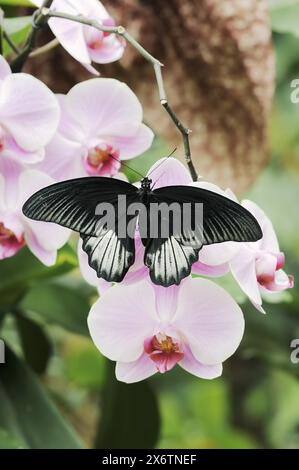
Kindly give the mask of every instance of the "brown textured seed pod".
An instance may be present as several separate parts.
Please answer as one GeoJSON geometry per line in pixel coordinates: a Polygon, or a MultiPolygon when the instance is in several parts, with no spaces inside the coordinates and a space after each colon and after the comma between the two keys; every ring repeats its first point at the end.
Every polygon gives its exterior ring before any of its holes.
{"type": "MultiPolygon", "coordinates": [[[[274,88],[275,61],[271,41],[271,31],[266,0],[135,0],[105,0],[105,5],[118,22],[127,28],[145,47],[165,64],[164,77],[170,104],[186,126],[192,128],[191,141],[193,159],[198,171],[204,178],[239,191],[247,189],[267,162],[269,157],[268,134],[268,122],[274,88]]],[[[155,131],[168,140],[171,146],[181,144],[180,136],[164,110],[160,107],[152,67],[129,45],[123,58],[119,63],[99,67],[103,76],[112,76],[125,80],[134,90],[142,101],[147,121],[155,131]]],[[[80,78],[86,78],[86,73],[80,72],[72,60],[58,59],[60,52],[55,51],[52,58],[59,67],[52,78],[57,81],[58,72],[64,70],[63,79],[58,91],[64,91],[80,78]]],[[[50,63],[43,77],[49,82],[50,63]]]]}

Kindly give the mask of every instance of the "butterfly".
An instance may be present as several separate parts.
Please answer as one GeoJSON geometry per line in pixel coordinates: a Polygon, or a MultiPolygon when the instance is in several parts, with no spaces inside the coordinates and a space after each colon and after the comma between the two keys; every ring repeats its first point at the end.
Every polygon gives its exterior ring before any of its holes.
{"type": "Polygon", "coordinates": [[[168,186],[155,189],[152,180],[148,177],[143,178],[139,188],[127,182],[112,178],[95,176],[74,179],[57,183],[40,190],[29,198],[23,206],[23,214],[33,220],[55,223],[78,232],[83,240],[83,250],[87,253],[89,264],[97,272],[97,276],[111,282],[121,282],[135,260],[135,246],[134,233],[138,222],[144,248],[144,263],[149,269],[150,277],[153,283],[166,287],[179,283],[191,273],[192,264],[198,260],[199,252],[203,246],[230,241],[241,242],[255,242],[263,236],[261,228],[253,215],[239,204],[220,194],[194,186],[168,186]],[[191,225],[177,229],[174,222],[175,215],[168,218],[160,214],[154,221],[149,209],[152,205],[163,204],[169,209],[175,202],[177,211],[187,205],[191,206],[191,225]],[[114,228],[104,221],[107,213],[97,211],[99,204],[110,205],[116,212],[114,228]],[[141,204],[146,208],[147,216],[142,218],[129,208],[136,203],[141,204]],[[199,231],[196,225],[195,209],[198,204],[204,209],[199,231]],[[118,228],[132,226],[133,236],[128,233],[120,235],[118,228]],[[120,214],[118,204],[121,197],[125,200],[120,214]],[[165,223],[169,231],[166,235],[161,233],[162,227],[165,223]],[[157,233],[153,237],[154,227],[157,233]],[[144,231],[144,225],[148,225],[144,231]]]}

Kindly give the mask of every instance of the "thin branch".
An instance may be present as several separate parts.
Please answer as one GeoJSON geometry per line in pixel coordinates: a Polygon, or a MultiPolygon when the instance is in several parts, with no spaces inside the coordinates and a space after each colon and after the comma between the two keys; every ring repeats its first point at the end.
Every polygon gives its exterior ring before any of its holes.
{"type": "Polygon", "coordinates": [[[189,169],[193,181],[198,181],[198,175],[194,166],[191,155],[191,151],[189,137],[191,130],[183,125],[173,110],[170,106],[168,102],[163,79],[161,67],[159,64],[154,64],[154,68],[158,87],[159,91],[160,101],[162,105],[167,112],[174,123],[182,135],[185,153],[185,159],[189,169]]]}
{"type": "Polygon", "coordinates": [[[43,9],[51,5],[52,0],[44,0],[42,5],[34,14],[32,19],[33,23],[32,30],[30,34],[25,47],[17,57],[13,63],[11,64],[11,68],[14,73],[20,72],[23,68],[30,54],[35,48],[36,38],[38,31],[47,23],[47,19],[42,12],[43,9]]]}
{"type": "Polygon", "coordinates": [[[59,41],[55,38],[43,46],[40,47],[31,52],[29,55],[30,58],[36,57],[43,54],[48,52],[59,45],[59,41]]]}
{"type": "Polygon", "coordinates": [[[13,51],[14,53],[19,55],[21,51],[20,50],[9,35],[8,35],[6,31],[3,31],[3,37],[13,51]]]}
{"type": "Polygon", "coordinates": [[[80,15],[76,16],[51,10],[47,8],[41,8],[41,15],[48,19],[53,18],[61,18],[80,23],[84,25],[91,26],[100,31],[115,34],[122,37],[138,51],[147,61],[151,63],[154,69],[158,88],[160,102],[169,115],[175,125],[182,135],[184,147],[186,164],[188,165],[189,171],[193,180],[198,181],[198,175],[192,161],[189,137],[191,130],[184,126],[171,107],[168,101],[162,74],[162,68],[163,64],[146,50],[146,49],[129,34],[123,26],[105,26],[96,21],[84,17],[80,15]]]}

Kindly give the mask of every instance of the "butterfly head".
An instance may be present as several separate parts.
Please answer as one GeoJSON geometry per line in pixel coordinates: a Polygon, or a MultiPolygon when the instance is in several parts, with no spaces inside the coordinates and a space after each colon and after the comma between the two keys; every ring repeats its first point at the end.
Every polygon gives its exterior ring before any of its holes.
{"type": "Polygon", "coordinates": [[[152,180],[146,177],[141,181],[141,189],[145,191],[150,191],[151,189],[152,184],[152,180]]]}

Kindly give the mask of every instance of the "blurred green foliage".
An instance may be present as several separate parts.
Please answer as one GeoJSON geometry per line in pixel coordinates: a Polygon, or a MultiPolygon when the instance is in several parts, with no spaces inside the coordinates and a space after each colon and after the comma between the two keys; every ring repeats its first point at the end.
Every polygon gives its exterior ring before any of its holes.
{"type": "MultiPolygon", "coordinates": [[[[242,305],[247,324],[243,343],[236,355],[226,363],[223,377],[213,381],[199,380],[177,369],[163,376],[159,375],[144,383],[131,385],[120,384],[114,379],[113,366],[100,355],[89,338],[86,322],[88,311],[97,294],[95,290],[85,284],[79,274],[76,254],[72,243],[61,250],[55,268],[45,268],[25,248],[14,258],[0,262],[0,335],[7,343],[6,366],[0,365],[0,448],[78,448],[82,447],[111,448],[119,447],[208,448],[299,448],[299,366],[290,362],[291,340],[299,337],[299,295],[296,289],[268,300],[265,306],[268,315],[262,315],[249,305],[231,277],[227,276],[220,281],[242,305]]],[[[299,276],[298,212],[299,190],[299,117],[298,106],[291,103],[291,81],[299,76],[299,0],[270,0],[275,46],[277,53],[277,88],[271,128],[273,155],[271,164],[261,175],[247,197],[251,198],[263,207],[272,220],[287,258],[286,271],[299,276]]],[[[173,150],[157,138],[151,151],[129,163],[132,169],[145,174],[154,162],[173,150]]],[[[19,47],[25,41],[30,29],[27,18],[7,20],[6,27],[19,47]]],[[[0,6],[28,5],[26,0],[0,1],[0,6]]],[[[135,172],[125,167],[124,171],[132,182],[139,178],[135,172]]],[[[11,53],[6,44],[5,54],[11,53]]]]}
{"type": "Polygon", "coordinates": [[[1,0],[0,2],[0,6],[10,6],[8,7],[15,6],[33,6],[33,3],[29,0],[1,0]]]}

